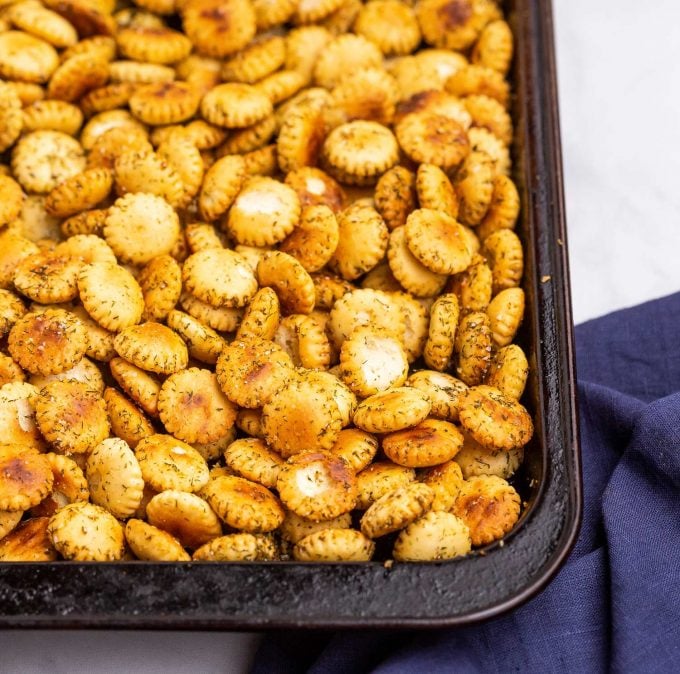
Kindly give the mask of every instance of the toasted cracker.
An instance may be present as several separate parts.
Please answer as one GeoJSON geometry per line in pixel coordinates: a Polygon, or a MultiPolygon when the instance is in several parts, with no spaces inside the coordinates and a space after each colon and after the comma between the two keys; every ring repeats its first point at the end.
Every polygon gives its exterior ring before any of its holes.
{"type": "Polygon", "coordinates": [[[191,446],[169,435],[161,434],[155,434],[141,440],[135,449],[135,455],[140,466],[145,483],[157,491],[162,491],[166,489],[173,489],[190,492],[196,492],[203,488],[208,480],[209,473],[207,464],[201,455],[191,446]]]}
{"type": "Polygon", "coordinates": [[[330,520],[355,508],[357,494],[356,479],[353,472],[341,458],[327,452],[319,451],[308,451],[297,454],[289,459],[279,472],[277,487],[282,502],[299,516],[315,521],[330,520]]]}

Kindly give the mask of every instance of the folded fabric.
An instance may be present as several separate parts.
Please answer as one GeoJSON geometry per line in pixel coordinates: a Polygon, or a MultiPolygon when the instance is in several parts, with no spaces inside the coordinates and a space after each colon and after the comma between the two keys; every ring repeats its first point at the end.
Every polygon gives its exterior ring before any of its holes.
{"type": "Polygon", "coordinates": [[[257,674],[271,674],[307,671],[317,674],[375,671],[381,674],[511,672],[680,672],[680,293],[583,324],[576,331],[584,495],[583,525],[575,549],[558,575],[540,595],[509,614],[474,627],[413,633],[345,632],[330,635],[288,632],[269,633],[257,655],[253,670],[257,674]]]}

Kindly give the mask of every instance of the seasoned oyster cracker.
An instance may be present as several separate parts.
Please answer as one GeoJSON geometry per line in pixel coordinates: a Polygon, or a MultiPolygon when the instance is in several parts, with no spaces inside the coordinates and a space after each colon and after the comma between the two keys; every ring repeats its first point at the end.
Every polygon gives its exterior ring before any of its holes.
{"type": "Polygon", "coordinates": [[[146,513],[149,523],[175,537],[184,548],[195,549],[222,535],[222,527],[218,518],[207,502],[195,494],[176,490],[166,490],[152,497],[146,507],[146,513]]]}
{"type": "Polygon", "coordinates": [[[334,302],[330,312],[329,332],[336,347],[340,348],[345,340],[357,329],[361,327],[370,327],[374,332],[392,336],[402,341],[405,330],[405,319],[398,303],[394,301],[388,293],[369,289],[351,289],[334,302]]]}
{"type": "Polygon", "coordinates": [[[501,174],[495,174],[491,202],[487,211],[477,230],[480,239],[484,240],[492,233],[499,229],[514,229],[520,211],[520,201],[517,188],[510,178],[501,174]]]}
{"type": "Polygon", "coordinates": [[[117,437],[125,441],[133,450],[140,440],[155,433],[154,427],[141,409],[116,389],[107,386],[103,393],[112,433],[117,437]]]}
{"type": "Polygon", "coordinates": [[[22,235],[15,232],[9,229],[0,230],[0,288],[13,289],[13,280],[17,265],[22,261],[29,257],[41,252],[37,245],[22,235]]]}
{"type": "Polygon", "coordinates": [[[464,444],[460,452],[455,456],[455,462],[460,468],[463,477],[467,480],[480,475],[493,475],[507,480],[515,473],[522,461],[524,456],[523,448],[506,451],[502,450],[491,450],[484,447],[468,435],[464,434],[464,444]]]}
{"type": "Polygon", "coordinates": [[[473,122],[473,126],[485,129],[491,132],[503,143],[507,146],[511,143],[513,131],[511,119],[509,113],[505,110],[504,106],[495,99],[484,95],[471,95],[463,99],[466,107],[472,118],[473,122]]]}
{"type": "Polygon", "coordinates": [[[510,27],[503,19],[489,22],[482,31],[473,49],[471,56],[472,62],[495,70],[504,75],[509,71],[513,53],[513,36],[510,27]]]}
{"type": "Polygon", "coordinates": [[[84,502],[75,502],[67,505],[60,509],[50,518],[47,530],[50,541],[64,559],[76,561],[114,561],[122,558],[124,551],[124,537],[123,528],[116,518],[104,509],[96,505],[84,502]]]}
{"type": "Polygon", "coordinates": [[[232,476],[221,476],[211,480],[202,490],[201,495],[224,522],[232,528],[249,533],[266,533],[275,529],[280,525],[284,517],[284,512],[278,498],[270,491],[261,485],[243,478],[232,476]]]}
{"type": "Polygon", "coordinates": [[[357,473],[367,467],[376,455],[378,450],[378,439],[373,435],[357,428],[346,428],[340,432],[333,446],[330,451],[344,460],[357,473]]]}
{"type": "Polygon", "coordinates": [[[65,218],[75,214],[95,207],[108,196],[113,184],[113,177],[110,170],[103,168],[87,170],[64,181],[50,191],[47,196],[45,203],[45,207],[48,213],[55,216],[65,218]]]}
{"type": "Polygon", "coordinates": [[[412,212],[407,219],[405,227],[405,237],[410,252],[426,267],[431,271],[440,274],[454,274],[465,270],[471,262],[471,255],[459,222],[442,212],[421,208],[412,212]]]}
{"type": "Polygon", "coordinates": [[[192,42],[183,34],[168,27],[159,27],[149,28],[142,26],[129,26],[118,30],[116,37],[119,52],[123,57],[138,61],[162,64],[171,64],[180,61],[188,56],[192,48],[192,42]]]}
{"type": "Polygon", "coordinates": [[[17,139],[21,133],[24,124],[22,110],[22,102],[17,92],[4,82],[0,84],[0,121],[2,122],[0,134],[0,151],[4,151],[11,146],[17,139]]]}
{"type": "Polygon", "coordinates": [[[373,207],[356,204],[341,212],[338,216],[338,242],[328,266],[347,280],[354,280],[374,268],[383,258],[387,249],[389,235],[387,227],[379,213],[373,207]]]}
{"type": "Polygon", "coordinates": [[[319,271],[331,260],[338,246],[340,235],[338,222],[334,213],[328,206],[321,204],[302,208],[300,221],[293,231],[280,245],[280,250],[296,258],[307,272],[319,271]]]}
{"type": "Polygon", "coordinates": [[[87,453],[100,442],[108,437],[110,428],[104,401],[98,392],[90,389],[87,384],[75,381],[52,381],[41,389],[35,401],[36,420],[43,436],[59,451],[76,454],[87,453]]]}
{"type": "Polygon", "coordinates": [[[503,479],[494,475],[484,475],[470,478],[463,485],[452,512],[466,523],[470,531],[471,542],[474,546],[484,545],[500,538],[512,528],[518,519],[520,510],[520,498],[515,489],[503,479]]]}
{"type": "Polygon", "coordinates": [[[385,56],[409,54],[416,49],[421,39],[421,31],[413,9],[405,3],[394,0],[377,0],[361,7],[353,27],[356,33],[366,38],[378,46],[385,56]]]}
{"type": "Polygon", "coordinates": [[[22,206],[24,199],[24,194],[19,184],[9,176],[0,175],[0,196],[2,200],[0,203],[0,227],[7,225],[16,219],[22,211],[22,206]]]}
{"type": "Polygon", "coordinates": [[[485,311],[491,301],[493,286],[493,279],[491,270],[482,256],[474,254],[470,265],[465,271],[453,276],[448,283],[447,290],[454,292],[458,298],[462,313],[473,311],[485,311]]]}
{"type": "Polygon", "coordinates": [[[142,500],[144,485],[141,470],[134,453],[126,442],[118,438],[108,438],[99,443],[88,455],[86,466],[86,474],[92,501],[105,508],[119,519],[126,519],[135,513],[142,500]]]}
{"type": "Polygon", "coordinates": [[[436,165],[445,170],[456,169],[470,152],[469,140],[465,128],[457,121],[444,115],[426,111],[418,111],[408,114],[396,124],[395,131],[399,144],[408,157],[414,161],[436,165]]]}
{"type": "Polygon", "coordinates": [[[442,290],[446,283],[448,277],[444,274],[439,274],[432,271],[418,260],[409,249],[406,238],[406,226],[399,226],[391,231],[388,245],[387,256],[389,267],[395,278],[404,290],[416,297],[432,297],[442,290]]]}
{"type": "Polygon", "coordinates": [[[3,353],[0,353],[0,387],[4,386],[5,384],[17,382],[23,382],[25,379],[25,375],[21,367],[9,356],[3,353]]]}
{"type": "Polygon", "coordinates": [[[262,534],[238,533],[215,538],[202,546],[194,552],[192,559],[196,561],[228,562],[249,561],[268,561],[278,559],[278,550],[276,544],[270,535],[262,534]]]}
{"type": "Polygon", "coordinates": [[[8,290],[0,289],[0,336],[6,335],[17,321],[27,312],[26,308],[21,300],[12,292],[8,290]]]}
{"type": "Polygon", "coordinates": [[[373,185],[383,173],[397,163],[399,156],[399,149],[396,138],[390,129],[376,122],[363,120],[357,120],[342,124],[331,131],[324,142],[322,151],[325,164],[331,174],[342,183],[353,185],[373,185]]]}
{"type": "Polygon", "coordinates": [[[167,431],[183,441],[190,443],[206,443],[213,442],[224,436],[233,427],[236,417],[236,408],[225,396],[219,386],[215,374],[206,369],[190,368],[171,374],[164,382],[158,395],[158,414],[167,431]]]}
{"type": "Polygon", "coordinates": [[[273,251],[265,254],[257,266],[257,279],[260,285],[264,287],[268,286],[273,288],[277,294],[282,312],[288,314],[292,313],[309,314],[315,307],[315,293],[313,281],[308,273],[300,263],[292,256],[280,251],[273,251]]]}
{"type": "Polygon", "coordinates": [[[137,558],[141,560],[171,562],[187,561],[191,559],[178,540],[170,534],[139,519],[130,519],[125,526],[125,539],[137,558]]]}
{"type": "Polygon", "coordinates": [[[67,302],[74,299],[78,294],[77,283],[78,275],[81,266],[78,260],[68,255],[60,254],[57,250],[37,253],[25,258],[18,264],[14,272],[14,285],[19,292],[34,301],[43,304],[57,304],[67,302]]]}
{"type": "Polygon", "coordinates": [[[382,62],[382,55],[379,49],[370,41],[360,35],[346,34],[334,38],[321,48],[314,70],[314,79],[316,83],[330,90],[347,72],[352,72],[367,67],[379,67],[382,62]]]}
{"type": "Polygon", "coordinates": [[[226,449],[224,453],[225,461],[238,475],[269,488],[275,488],[280,468],[284,462],[280,455],[268,448],[265,442],[256,438],[244,438],[232,442],[226,449]]]}
{"type": "Polygon", "coordinates": [[[135,449],[135,455],[141,469],[143,479],[146,484],[157,491],[172,489],[194,493],[199,491],[208,483],[209,473],[207,464],[201,455],[194,448],[170,435],[162,434],[155,434],[142,439],[135,449]]]}
{"type": "Polygon", "coordinates": [[[263,93],[253,86],[247,84],[232,82],[218,85],[209,91],[203,98],[201,102],[201,113],[208,122],[224,128],[244,128],[252,125],[272,114],[273,110],[271,100],[263,93]]]}
{"type": "Polygon", "coordinates": [[[454,180],[454,185],[459,201],[459,220],[464,224],[471,226],[478,225],[488,210],[491,202],[494,186],[494,172],[493,161],[483,152],[472,151],[466,158],[458,170],[454,180]]]}
{"type": "MultiPolygon", "coordinates": [[[[450,511],[454,505],[463,483],[463,473],[458,461],[450,461],[427,469],[419,474],[419,480],[429,486],[434,493],[434,498],[431,505],[431,510],[436,511],[450,511]]],[[[465,445],[456,456],[457,459],[465,449],[465,445]]]]}
{"type": "Polygon", "coordinates": [[[97,262],[102,262],[115,263],[116,259],[114,253],[105,241],[96,235],[90,234],[77,234],[60,243],[54,248],[54,252],[69,257],[79,260],[83,266],[89,264],[97,262]]]}
{"type": "Polygon", "coordinates": [[[312,533],[300,540],[294,547],[293,554],[296,560],[301,561],[328,562],[370,561],[374,551],[374,544],[360,532],[352,529],[326,529],[312,533]]]}
{"type": "Polygon", "coordinates": [[[456,333],[459,322],[460,310],[457,296],[451,293],[447,293],[439,296],[430,307],[430,320],[427,340],[425,344],[423,353],[425,364],[434,370],[442,372],[448,368],[454,350],[456,333]]]}
{"type": "MultiPolygon", "coordinates": [[[[23,511],[0,511],[0,540],[1,541],[17,527],[22,519],[23,511]]],[[[2,543],[0,542],[0,551],[1,549],[2,543]]],[[[2,553],[0,552],[0,559],[2,553]]]]}
{"type": "Polygon", "coordinates": [[[226,226],[228,232],[237,243],[253,246],[266,246],[278,243],[291,233],[299,221],[301,210],[299,198],[292,188],[269,177],[257,176],[246,180],[229,211],[226,226]]]}
{"type": "Polygon", "coordinates": [[[145,264],[156,256],[170,253],[180,232],[178,216],[169,203],[157,195],[138,192],[120,197],[108,211],[103,231],[104,237],[120,261],[136,264],[145,264]]]}
{"type": "Polygon", "coordinates": [[[393,553],[395,560],[402,561],[438,561],[450,559],[467,554],[471,549],[471,539],[469,529],[463,520],[451,513],[439,511],[431,511],[408,526],[400,533],[395,543],[393,553]]]}
{"type": "Polygon", "coordinates": [[[490,21],[501,18],[501,13],[495,2],[491,0],[461,0],[454,2],[447,0],[420,0],[416,7],[416,13],[425,41],[438,47],[459,50],[463,51],[473,45],[486,25],[490,21]]]}
{"type": "Polygon", "coordinates": [[[230,307],[214,307],[208,303],[204,302],[187,292],[183,292],[180,297],[180,305],[190,316],[214,330],[225,332],[231,332],[235,331],[239,324],[243,313],[242,309],[230,307]]]}
{"type": "Polygon", "coordinates": [[[146,322],[141,324],[125,328],[114,337],[114,347],[119,355],[129,362],[144,370],[159,374],[171,374],[185,368],[188,363],[188,351],[186,345],[180,337],[169,328],[159,323],[151,322],[146,322]]]}
{"type": "Polygon", "coordinates": [[[141,287],[129,271],[117,264],[106,262],[96,262],[83,267],[78,277],[78,287],[80,298],[87,313],[104,329],[116,332],[137,324],[141,320],[144,310],[144,297],[141,287]]]}
{"type": "Polygon", "coordinates": [[[456,337],[456,351],[458,356],[457,360],[456,373],[459,379],[469,386],[476,386],[483,381],[490,366],[492,357],[493,338],[489,316],[483,312],[472,312],[465,315],[460,321],[456,337]]]}
{"type": "Polygon", "coordinates": [[[326,132],[326,123],[324,114],[326,106],[326,101],[313,99],[293,105],[281,121],[276,144],[278,160],[281,169],[286,172],[297,171],[306,167],[311,167],[318,162],[326,132]]]}
{"type": "Polygon", "coordinates": [[[0,34],[0,76],[12,80],[36,83],[46,83],[59,64],[59,57],[53,46],[41,39],[25,32],[14,30],[9,30],[0,34]]]}
{"type": "Polygon", "coordinates": [[[24,511],[36,505],[52,491],[54,479],[50,464],[46,457],[32,448],[17,444],[5,444],[0,447],[0,510],[7,511],[24,511]]]}
{"type": "Polygon", "coordinates": [[[222,67],[221,74],[224,81],[233,81],[253,84],[279,69],[285,63],[285,39],[278,35],[267,35],[254,41],[247,47],[225,62],[222,67]]]}
{"type": "Polygon", "coordinates": [[[78,363],[85,353],[87,346],[87,335],[83,325],[76,316],[62,309],[49,309],[41,313],[27,313],[16,321],[9,334],[8,345],[10,354],[17,363],[28,372],[39,375],[49,375],[66,371],[78,363]]]}
{"type": "Polygon", "coordinates": [[[128,60],[118,60],[110,63],[109,68],[110,81],[114,83],[125,83],[144,84],[170,82],[175,79],[175,72],[171,67],[149,63],[144,63],[128,60]]]}
{"type": "Polygon", "coordinates": [[[114,162],[116,192],[121,196],[130,193],[143,193],[156,196],[161,198],[174,208],[178,208],[183,203],[184,195],[184,188],[180,177],[174,168],[157,156],[154,152],[143,151],[141,152],[126,152],[119,155],[114,162]]]}
{"type": "Polygon", "coordinates": [[[298,196],[302,208],[323,205],[328,207],[336,214],[342,209],[345,202],[345,194],[341,186],[333,178],[317,167],[304,166],[288,172],[285,178],[285,183],[294,189],[298,196]]]}
{"type": "Polygon", "coordinates": [[[415,469],[399,466],[389,461],[378,461],[371,464],[365,469],[357,474],[356,479],[358,496],[356,507],[360,510],[367,510],[371,504],[392,491],[415,481],[415,469]]]}
{"type": "Polygon", "coordinates": [[[494,297],[487,308],[492,336],[494,343],[500,347],[508,346],[514,339],[524,315],[525,301],[524,291],[520,288],[510,288],[501,291],[494,297]]]}
{"type": "Polygon", "coordinates": [[[145,412],[153,417],[158,416],[158,400],[161,384],[154,376],[120,357],[114,357],[109,362],[111,374],[123,391],[145,412]]]}
{"type": "Polygon", "coordinates": [[[446,90],[460,98],[470,95],[482,94],[495,99],[505,106],[509,104],[509,85],[500,72],[491,68],[477,64],[468,64],[458,69],[446,82],[446,90]]]}
{"type": "Polygon", "coordinates": [[[244,0],[188,0],[181,9],[184,30],[198,52],[207,56],[224,57],[239,51],[247,45],[256,33],[256,15],[251,3],[244,0]]]}
{"type": "Polygon", "coordinates": [[[424,483],[416,482],[400,488],[383,496],[372,504],[363,515],[361,521],[361,530],[368,538],[377,538],[401,529],[420,517],[430,508],[434,498],[434,491],[424,483]]]}
{"type": "Polygon", "coordinates": [[[207,364],[214,365],[226,343],[216,331],[187,314],[173,309],[168,314],[166,318],[168,327],[175,331],[186,343],[190,357],[207,364]]]}
{"type": "Polygon", "coordinates": [[[501,229],[492,233],[484,239],[482,252],[492,270],[493,286],[493,292],[497,293],[502,290],[519,286],[524,271],[524,259],[522,245],[516,233],[510,229],[501,229]]]}
{"type": "Polygon", "coordinates": [[[357,493],[356,477],[343,459],[323,451],[308,451],[297,454],[289,459],[280,469],[277,483],[277,487],[281,500],[285,506],[300,516],[313,521],[321,521],[333,519],[355,508],[357,493]]]}
{"type": "Polygon", "coordinates": [[[23,128],[28,131],[41,130],[51,130],[65,133],[69,135],[75,136],[83,124],[84,115],[80,108],[69,102],[57,100],[41,100],[35,102],[23,109],[23,128]]]}
{"type": "Polygon", "coordinates": [[[338,405],[335,401],[332,389],[317,379],[308,378],[292,379],[274,394],[262,408],[262,425],[265,438],[269,445],[285,458],[306,450],[315,449],[331,449],[342,427],[342,417],[338,405]]]}
{"type": "Polygon", "coordinates": [[[343,380],[357,396],[366,397],[393,387],[400,387],[405,381],[408,375],[408,359],[401,342],[392,336],[375,332],[370,328],[361,327],[356,329],[342,345],[340,352],[340,373],[343,380]]]}
{"type": "Polygon", "coordinates": [[[144,299],[144,311],[143,318],[153,321],[165,320],[169,312],[173,310],[180,298],[182,287],[181,269],[178,263],[169,255],[161,255],[148,262],[140,272],[138,280],[144,299]]]}
{"type": "Polygon", "coordinates": [[[498,389],[507,396],[519,400],[524,391],[529,372],[528,360],[520,346],[513,344],[498,349],[495,355],[484,383],[498,389]]]}
{"type": "Polygon", "coordinates": [[[202,217],[209,221],[214,221],[227,211],[240,191],[245,177],[245,163],[241,155],[228,155],[219,159],[206,171],[199,199],[199,207],[202,217]]]}
{"type": "Polygon", "coordinates": [[[131,95],[128,102],[131,111],[135,118],[142,122],[153,126],[167,124],[172,124],[185,121],[191,118],[197,112],[200,102],[200,94],[196,88],[186,82],[176,81],[151,83],[137,86],[131,95]]]}
{"type": "Polygon", "coordinates": [[[193,295],[199,299],[215,307],[232,307],[239,308],[245,306],[254,295],[258,288],[258,284],[254,274],[240,255],[228,249],[206,249],[193,254],[185,261],[182,270],[182,278],[185,288],[193,295]]]}
{"type": "Polygon", "coordinates": [[[429,164],[421,164],[418,169],[416,187],[419,201],[421,208],[440,211],[453,218],[458,216],[459,207],[458,198],[448,177],[440,168],[429,164]]]}
{"type": "Polygon", "coordinates": [[[398,86],[394,78],[382,68],[366,68],[353,73],[349,73],[338,82],[331,92],[330,107],[324,111],[326,122],[333,127],[359,119],[377,122],[384,125],[390,124],[393,118],[399,94],[398,86]]]}
{"type": "Polygon", "coordinates": [[[357,427],[372,433],[384,433],[396,431],[415,426],[426,419],[431,409],[431,402],[426,394],[413,388],[403,387],[397,387],[378,392],[364,399],[357,407],[353,421],[357,427]]]}
{"type": "Polygon", "coordinates": [[[468,131],[468,135],[472,151],[483,151],[492,159],[495,176],[502,175],[507,176],[510,172],[512,163],[508,146],[503,143],[500,139],[487,129],[482,127],[471,127],[468,131]]]}
{"type": "Polygon", "coordinates": [[[280,305],[278,297],[273,289],[269,287],[262,287],[251,299],[241,321],[236,334],[237,338],[253,336],[268,340],[273,339],[279,324],[280,316],[280,305]]]}
{"type": "Polygon", "coordinates": [[[57,560],[58,554],[50,539],[47,528],[50,521],[48,517],[35,517],[20,522],[16,528],[0,540],[0,562],[48,562],[57,560]]]}
{"type": "Polygon", "coordinates": [[[351,517],[348,512],[333,519],[317,522],[303,518],[290,510],[287,509],[284,520],[280,528],[281,535],[284,540],[294,544],[309,535],[316,532],[328,529],[349,529],[351,526],[351,517]]]}
{"type": "Polygon", "coordinates": [[[61,63],[53,73],[48,83],[47,92],[49,98],[71,102],[76,101],[90,91],[106,84],[109,76],[109,63],[104,59],[85,53],[72,56],[61,63]]]}
{"type": "Polygon", "coordinates": [[[305,79],[299,72],[292,70],[283,70],[271,74],[258,82],[253,86],[257,91],[263,94],[275,105],[287,100],[299,92],[305,83],[305,79]]]}
{"type": "Polygon", "coordinates": [[[517,401],[506,396],[497,389],[487,385],[474,386],[462,394],[459,416],[462,427],[483,446],[492,449],[509,451],[526,445],[533,435],[533,423],[526,409],[517,401]]]}
{"type": "Polygon", "coordinates": [[[460,396],[468,387],[465,383],[446,373],[433,370],[420,370],[410,375],[404,385],[413,387],[423,392],[432,405],[429,413],[433,416],[454,422],[458,420],[459,404],[460,396]]]}
{"type": "Polygon", "coordinates": [[[205,173],[203,161],[199,150],[187,132],[172,134],[158,145],[156,153],[159,159],[167,163],[179,177],[183,188],[183,194],[178,200],[178,207],[185,207],[190,205],[199,192],[201,188],[205,173]]]}
{"type": "Polygon", "coordinates": [[[385,455],[396,464],[414,468],[429,467],[441,464],[454,458],[463,446],[463,436],[455,425],[446,421],[435,419],[426,419],[414,427],[390,433],[382,437],[382,448],[385,455]]]}

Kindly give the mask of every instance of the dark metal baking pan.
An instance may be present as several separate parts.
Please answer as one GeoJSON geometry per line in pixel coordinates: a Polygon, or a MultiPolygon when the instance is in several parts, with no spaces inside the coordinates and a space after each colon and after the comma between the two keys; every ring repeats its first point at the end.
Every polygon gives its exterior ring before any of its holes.
{"type": "Polygon", "coordinates": [[[525,244],[527,308],[522,340],[533,367],[525,401],[535,417],[536,435],[529,448],[519,487],[528,505],[517,527],[503,541],[462,559],[441,563],[396,563],[388,569],[380,563],[318,565],[294,563],[241,564],[117,563],[0,564],[0,627],[81,627],[197,629],[260,629],[276,627],[428,627],[461,625],[488,618],[521,604],[544,587],[566,558],[576,538],[580,519],[581,498],[572,325],[570,307],[551,6],[544,0],[515,0],[507,4],[516,42],[515,70],[516,178],[521,191],[523,210],[519,232],[525,244]]]}

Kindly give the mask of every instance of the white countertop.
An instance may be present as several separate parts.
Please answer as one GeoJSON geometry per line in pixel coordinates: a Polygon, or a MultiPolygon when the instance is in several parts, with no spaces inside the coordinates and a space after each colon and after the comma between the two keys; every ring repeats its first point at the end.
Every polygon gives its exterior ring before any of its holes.
{"type": "MultiPolygon", "coordinates": [[[[574,316],[577,322],[680,290],[680,77],[677,65],[680,61],[680,4],[672,0],[658,0],[647,4],[634,0],[555,0],[563,139],[574,316]]],[[[231,674],[246,671],[256,639],[253,635],[197,633],[54,632],[22,631],[0,633],[1,670],[6,674],[97,674],[101,673],[180,674],[186,672],[231,674]]]]}
{"type": "Polygon", "coordinates": [[[680,270],[678,248],[680,241],[680,73],[676,65],[680,58],[680,5],[673,0],[659,0],[645,5],[635,0],[554,0],[557,31],[560,96],[567,205],[568,230],[574,316],[578,322],[680,290],[680,270]]]}

